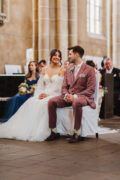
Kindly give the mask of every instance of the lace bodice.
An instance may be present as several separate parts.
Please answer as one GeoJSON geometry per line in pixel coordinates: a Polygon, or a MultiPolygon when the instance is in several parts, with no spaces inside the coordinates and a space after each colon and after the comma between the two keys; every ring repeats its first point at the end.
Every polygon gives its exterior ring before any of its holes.
{"type": "Polygon", "coordinates": [[[48,74],[44,74],[46,75],[41,75],[37,85],[37,87],[34,95],[37,96],[38,96],[42,93],[44,93],[48,95],[56,95],[56,96],[61,94],[61,90],[64,76],[63,78],[63,76],[56,75],[58,74],[51,76],[53,77],[49,77],[48,74]]]}

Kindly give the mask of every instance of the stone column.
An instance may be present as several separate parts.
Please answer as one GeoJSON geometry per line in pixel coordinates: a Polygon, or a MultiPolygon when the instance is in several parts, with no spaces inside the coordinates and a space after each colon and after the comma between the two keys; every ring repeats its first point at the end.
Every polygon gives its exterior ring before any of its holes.
{"type": "Polygon", "coordinates": [[[38,17],[39,15],[38,22],[38,57],[39,59],[43,59],[43,58],[47,60],[49,56],[49,0],[39,0],[38,8],[39,10],[38,17]]]}
{"type": "Polygon", "coordinates": [[[113,63],[116,67],[118,65],[117,60],[117,0],[112,0],[112,10],[113,8],[112,15],[112,48],[113,46],[112,51],[112,57],[113,63]]]}
{"type": "Polygon", "coordinates": [[[107,17],[107,56],[110,57],[111,57],[111,37],[110,39],[111,35],[111,15],[110,17],[111,13],[111,0],[107,0],[107,9],[106,13],[107,17]]]}
{"type": "Polygon", "coordinates": [[[69,46],[73,46],[78,44],[78,37],[77,39],[78,32],[77,27],[78,29],[78,24],[77,20],[78,22],[77,13],[77,0],[68,0],[68,25],[69,33],[68,42],[69,46]]]}
{"type": "Polygon", "coordinates": [[[56,35],[56,12],[57,14],[56,5],[56,0],[50,0],[49,9],[49,45],[50,51],[55,48],[57,48],[56,35]]]}
{"type": "Polygon", "coordinates": [[[33,13],[33,39],[32,43],[33,45],[32,44],[33,50],[33,58],[34,60],[38,60],[38,0],[34,0],[32,1],[33,13]]]}
{"type": "Polygon", "coordinates": [[[33,20],[33,45],[34,55],[37,59],[41,59],[43,58],[47,60],[49,57],[49,53],[51,49],[56,48],[60,49],[62,51],[63,57],[63,61],[67,60],[68,56],[68,52],[67,50],[68,46],[75,45],[77,44],[77,0],[33,0],[33,15],[34,13],[33,20]]]}
{"type": "Polygon", "coordinates": [[[117,14],[116,19],[117,23],[116,21],[117,25],[116,27],[117,31],[116,35],[117,37],[116,36],[117,42],[117,48],[116,55],[117,67],[120,68],[120,10],[119,12],[120,6],[120,1],[118,0],[116,0],[116,2],[117,8],[116,6],[117,10],[117,14]]]}
{"type": "Polygon", "coordinates": [[[68,40],[68,1],[66,0],[58,0],[54,1],[56,2],[56,47],[60,49],[62,52],[63,57],[63,61],[67,60],[67,56],[68,40]]]}

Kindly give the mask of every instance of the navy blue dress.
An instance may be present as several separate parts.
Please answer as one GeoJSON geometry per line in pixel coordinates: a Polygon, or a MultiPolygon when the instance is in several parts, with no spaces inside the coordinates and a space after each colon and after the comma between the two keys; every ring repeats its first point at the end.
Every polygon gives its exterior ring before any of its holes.
{"type": "MultiPolygon", "coordinates": [[[[7,100],[5,112],[4,118],[0,119],[1,122],[5,122],[9,120],[10,118],[19,108],[26,100],[32,96],[33,96],[33,93],[31,93],[24,95],[20,95],[18,92],[17,94],[7,100]]],[[[31,81],[26,78],[26,82],[28,85],[29,86],[28,89],[29,90],[31,85],[33,85],[37,83],[38,79],[38,77],[36,77],[36,80],[31,80],[31,81]]]]}

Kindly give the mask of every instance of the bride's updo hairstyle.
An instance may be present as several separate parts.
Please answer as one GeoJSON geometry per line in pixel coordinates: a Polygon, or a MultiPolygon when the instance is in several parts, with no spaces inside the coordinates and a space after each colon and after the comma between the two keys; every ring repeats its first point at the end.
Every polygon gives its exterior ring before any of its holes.
{"type": "Polygon", "coordinates": [[[60,50],[58,49],[53,49],[52,51],[51,49],[50,56],[50,62],[51,64],[52,57],[55,56],[56,52],[60,53],[59,54],[60,60],[60,64],[62,59],[62,54],[60,50]]]}

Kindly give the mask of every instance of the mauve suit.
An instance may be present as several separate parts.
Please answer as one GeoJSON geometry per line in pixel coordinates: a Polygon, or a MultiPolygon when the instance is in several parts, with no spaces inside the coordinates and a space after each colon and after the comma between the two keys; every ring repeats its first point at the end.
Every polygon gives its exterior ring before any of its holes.
{"type": "Polygon", "coordinates": [[[96,105],[94,101],[93,96],[95,89],[96,81],[95,72],[93,68],[84,63],[83,63],[75,79],[74,78],[74,67],[69,67],[66,71],[62,88],[62,95],[60,96],[55,97],[49,100],[48,104],[49,122],[49,126],[51,129],[56,127],[56,119],[57,121],[56,112],[56,108],[61,108],[69,106],[71,106],[72,104],[74,116],[75,121],[74,125],[74,129],[79,130],[81,125],[82,107],[83,106],[89,105],[93,108],[95,109],[96,107],[96,105]],[[64,98],[65,94],[71,94],[73,95],[75,94],[79,97],[74,99],[72,103],[69,103],[65,102],[64,98]]]}

